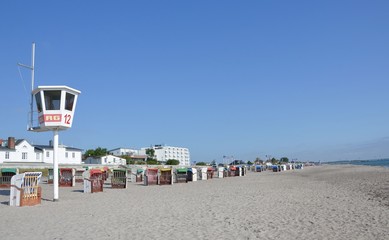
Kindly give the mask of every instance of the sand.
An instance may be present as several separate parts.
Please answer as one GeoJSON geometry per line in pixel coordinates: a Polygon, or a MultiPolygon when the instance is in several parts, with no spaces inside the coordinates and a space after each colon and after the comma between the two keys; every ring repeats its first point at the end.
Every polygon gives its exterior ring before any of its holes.
{"type": "Polygon", "coordinates": [[[14,239],[169,239],[389,239],[389,169],[373,167],[342,165],[335,166],[331,165],[274,173],[269,171],[261,173],[250,172],[246,176],[176,184],[172,186],[144,186],[130,182],[128,189],[111,189],[107,186],[102,193],[84,194],[80,183],[74,188],[60,188],[59,202],[52,202],[53,194],[53,186],[43,183],[43,199],[41,205],[30,207],[11,207],[7,205],[9,200],[9,190],[0,189],[0,238],[9,240],[14,239]]]}

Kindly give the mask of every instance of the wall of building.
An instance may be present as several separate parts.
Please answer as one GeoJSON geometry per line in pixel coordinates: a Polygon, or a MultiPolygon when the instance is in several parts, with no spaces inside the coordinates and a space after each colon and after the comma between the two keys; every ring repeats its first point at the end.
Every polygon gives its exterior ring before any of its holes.
{"type": "MultiPolygon", "coordinates": [[[[151,147],[154,149],[157,161],[160,161],[165,162],[170,159],[175,159],[180,161],[180,165],[189,166],[190,164],[190,153],[188,148],[175,147],[171,146],[166,146],[159,145],[151,147]]],[[[142,153],[140,154],[145,154],[145,150],[149,148],[142,148],[140,152],[142,153]]]]}
{"type": "Polygon", "coordinates": [[[110,155],[106,155],[108,156],[96,157],[89,157],[84,160],[84,163],[87,164],[93,164],[110,165],[124,165],[126,164],[126,160],[125,159],[110,155]]]}
{"type": "MultiPolygon", "coordinates": [[[[30,144],[27,140],[18,140],[14,146],[14,150],[10,148],[14,145],[9,146],[8,141],[1,140],[0,149],[0,163],[39,163],[53,163],[53,150],[52,146],[44,146],[38,145],[34,146],[30,144]]],[[[82,164],[82,152],[80,149],[72,148],[68,148],[60,145],[58,149],[58,160],[59,164],[82,164]]]]}

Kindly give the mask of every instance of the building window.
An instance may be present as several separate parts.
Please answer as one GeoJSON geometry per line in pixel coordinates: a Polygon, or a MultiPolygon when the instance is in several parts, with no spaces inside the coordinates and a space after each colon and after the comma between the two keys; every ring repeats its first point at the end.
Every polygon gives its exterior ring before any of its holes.
{"type": "Polygon", "coordinates": [[[65,157],[68,158],[68,152],[65,152],[65,157]]]}
{"type": "Polygon", "coordinates": [[[22,154],[22,159],[25,160],[27,159],[27,154],[28,153],[24,152],[22,154]]]}
{"type": "Polygon", "coordinates": [[[75,153],[73,151],[72,156],[72,158],[75,158],[75,153]]]}
{"type": "Polygon", "coordinates": [[[46,151],[46,157],[50,157],[50,155],[49,151],[46,151]]]}
{"type": "Polygon", "coordinates": [[[5,152],[5,159],[9,159],[9,152],[5,152]]]}

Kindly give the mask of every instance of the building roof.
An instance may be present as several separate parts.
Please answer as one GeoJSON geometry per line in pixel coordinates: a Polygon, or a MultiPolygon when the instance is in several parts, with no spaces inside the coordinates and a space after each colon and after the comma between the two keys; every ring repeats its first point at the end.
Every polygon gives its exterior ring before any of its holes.
{"type": "MultiPolygon", "coordinates": [[[[8,150],[8,151],[10,150],[15,151],[15,149],[12,149],[8,148],[8,140],[2,140],[3,144],[5,142],[7,143],[6,146],[1,146],[0,144],[0,150],[8,150]]],[[[26,139],[18,139],[16,140],[15,141],[15,146],[19,145],[20,144],[24,141],[25,141],[31,145],[26,139]]]]}
{"type": "MultiPolygon", "coordinates": [[[[35,148],[40,150],[47,149],[52,150],[53,148],[53,146],[47,145],[33,145],[34,148],[35,146],[35,148]]],[[[63,146],[62,144],[62,147],[67,149],[68,150],[78,151],[82,151],[82,149],[78,149],[78,148],[63,146]]]]}

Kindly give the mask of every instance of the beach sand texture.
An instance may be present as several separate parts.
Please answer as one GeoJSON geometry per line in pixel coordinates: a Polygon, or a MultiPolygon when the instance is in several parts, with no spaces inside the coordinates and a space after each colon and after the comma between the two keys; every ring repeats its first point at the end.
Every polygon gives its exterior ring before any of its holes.
{"type": "Polygon", "coordinates": [[[42,205],[30,207],[11,207],[7,205],[9,200],[9,190],[0,189],[0,239],[161,239],[389,239],[389,169],[376,167],[341,165],[329,165],[275,173],[269,171],[260,173],[249,172],[246,176],[176,184],[169,186],[143,186],[132,182],[127,189],[112,189],[107,186],[102,193],[84,194],[81,182],[72,188],[60,188],[59,202],[51,202],[53,195],[53,185],[42,184],[43,196],[42,205]]]}

